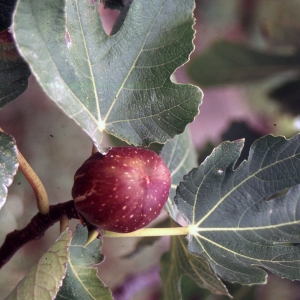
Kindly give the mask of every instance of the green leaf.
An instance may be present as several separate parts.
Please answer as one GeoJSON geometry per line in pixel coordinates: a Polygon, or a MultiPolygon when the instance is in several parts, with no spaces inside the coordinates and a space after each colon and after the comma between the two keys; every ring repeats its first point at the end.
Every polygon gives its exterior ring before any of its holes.
{"type": "Polygon", "coordinates": [[[176,216],[177,212],[176,207],[173,200],[174,198],[176,189],[179,183],[182,179],[184,175],[188,173],[188,171],[197,166],[197,154],[191,140],[190,134],[187,129],[184,133],[177,136],[172,140],[167,142],[163,147],[161,153],[160,151],[160,156],[164,161],[168,167],[171,173],[172,179],[172,184],[170,193],[168,201],[165,208],[173,219],[176,220],[176,216]]]}
{"type": "Polygon", "coordinates": [[[97,269],[94,265],[101,263],[104,258],[101,251],[102,240],[98,239],[95,240],[86,247],[83,246],[87,239],[88,234],[87,229],[80,225],[78,225],[69,249],[70,253],[66,276],[62,286],[57,295],[56,300],[74,299],[87,300],[95,299],[100,300],[106,300],[113,299],[110,291],[101,281],[97,275],[97,269]]]}
{"type": "Polygon", "coordinates": [[[219,41],[215,43],[204,53],[195,58],[188,66],[188,73],[199,85],[204,86],[245,83],[263,79],[277,74],[281,72],[300,69],[300,55],[286,55],[274,54],[253,49],[245,45],[232,43],[227,41],[219,41]]]}
{"type": "Polygon", "coordinates": [[[28,77],[30,76],[30,72],[29,68],[27,64],[21,57],[17,51],[15,45],[12,35],[7,29],[6,31],[0,32],[0,109],[10,102],[14,100],[26,90],[28,85],[28,77]]]}
{"type": "Polygon", "coordinates": [[[187,61],[193,48],[192,40],[194,36],[192,10],[194,6],[194,0],[154,0],[150,2],[142,0],[135,0],[132,4],[123,25],[114,36],[106,36],[98,12],[98,1],[74,0],[62,0],[19,0],[15,15],[15,36],[21,53],[29,63],[37,79],[48,94],[70,117],[74,118],[93,139],[100,144],[103,130],[131,144],[138,145],[147,145],[152,142],[163,143],[167,140],[184,131],[185,126],[198,114],[198,108],[202,98],[202,92],[195,86],[174,84],[169,77],[176,69],[187,61]]]}
{"type": "Polygon", "coordinates": [[[17,149],[14,138],[9,135],[0,131],[0,210],[5,203],[7,196],[7,187],[11,185],[13,178],[16,173],[18,168],[17,149]]]}
{"type": "Polygon", "coordinates": [[[8,300],[22,299],[39,300],[47,300],[54,299],[61,285],[66,272],[66,266],[68,259],[68,248],[71,238],[71,234],[69,230],[65,230],[52,247],[45,253],[34,267],[30,271],[19,283],[10,295],[5,299],[8,300]]]}
{"type": "Polygon", "coordinates": [[[225,280],[244,284],[265,283],[267,275],[263,269],[267,269],[279,276],[293,280],[300,279],[300,249],[298,245],[300,238],[299,224],[300,220],[299,212],[300,182],[300,135],[296,135],[288,141],[283,137],[267,136],[257,140],[251,147],[248,160],[243,162],[236,170],[233,169],[243,147],[243,140],[232,142],[225,142],[215,149],[209,157],[198,167],[185,176],[184,181],[180,184],[175,197],[175,202],[191,226],[191,234],[188,249],[192,252],[207,258],[213,271],[225,280]],[[293,186],[287,195],[270,200],[275,194],[293,186]]]}
{"type": "Polygon", "coordinates": [[[181,281],[183,276],[187,276],[194,280],[199,287],[205,288],[216,294],[224,294],[229,296],[227,289],[220,280],[210,269],[208,263],[201,258],[194,255],[187,250],[187,240],[183,237],[175,236],[171,238],[171,246],[169,251],[162,256],[161,263],[161,275],[163,282],[163,299],[182,299],[181,292],[181,281]]]}

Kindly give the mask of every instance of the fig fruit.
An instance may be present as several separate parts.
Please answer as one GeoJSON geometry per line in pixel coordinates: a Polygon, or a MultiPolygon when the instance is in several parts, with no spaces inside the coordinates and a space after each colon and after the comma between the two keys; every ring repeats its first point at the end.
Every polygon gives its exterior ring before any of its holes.
{"type": "Polygon", "coordinates": [[[169,170],[163,161],[155,152],[146,149],[127,146],[129,147],[117,147],[113,148],[105,155],[100,153],[96,153],[89,157],[77,171],[74,177],[74,184],[72,190],[72,195],[75,202],[75,206],[77,210],[87,222],[102,229],[122,233],[131,232],[146,226],[159,215],[168,198],[171,184],[171,178],[169,170]]]}

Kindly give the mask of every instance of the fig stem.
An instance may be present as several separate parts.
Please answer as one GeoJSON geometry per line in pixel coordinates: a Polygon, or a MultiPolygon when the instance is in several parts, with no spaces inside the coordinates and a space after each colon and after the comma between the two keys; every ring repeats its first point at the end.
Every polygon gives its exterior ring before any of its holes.
{"type": "Polygon", "coordinates": [[[103,237],[115,238],[126,237],[139,237],[160,236],[169,236],[188,235],[191,231],[190,225],[185,227],[180,227],[160,228],[144,228],[128,233],[120,233],[108,231],[103,231],[102,233],[103,237]]]}
{"type": "Polygon", "coordinates": [[[99,231],[96,229],[91,229],[93,230],[89,230],[88,234],[88,238],[85,244],[84,243],[84,247],[88,246],[90,243],[99,237],[99,231]]]}
{"type": "Polygon", "coordinates": [[[92,146],[92,154],[99,152],[96,146],[95,145],[94,143],[92,146]]]}
{"type": "Polygon", "coordinates": [[[66,214],[62,214],[60,218],[60,231],[61,233],[69,227],[69,219],[66,214]]]}
{"type": "MultiPolygon", "coordinates": [[[[45,215],[49,213],[49,202],[47,193],[45,188],[43,184],[37,175],[26,160],[18,149],[18,156],[19,168],[24,175],[27,180],[30,184],[34,192],[37,202],[38,209],[41,213],[45,215]]],[[[2,128],[0,126],[0,132],[4,132],[2,128]]]]}

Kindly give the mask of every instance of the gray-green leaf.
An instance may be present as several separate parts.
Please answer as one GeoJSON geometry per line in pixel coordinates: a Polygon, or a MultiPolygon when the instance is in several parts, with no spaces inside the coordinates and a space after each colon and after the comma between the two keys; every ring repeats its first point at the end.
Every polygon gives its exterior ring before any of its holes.
{"type": "Polygon", "coordinates": [[[52,247],[45,253],[34,267],[30,271],[19,283],[12,292],[5,300],[21,300],[25,299],[36,300],[51,300],[55,298],[66,272],[66,265],[68,261],[68,248],[71,238],[70,230],[65,230],[52,247]]]}
{"type": "Polygon", "coordinates": [[[184,131],[185,126],[198,114],[198,108],[202,98],[202,92],[195,86],[174,84],[170,79],[170,75],[181,65],[187,61],[193,48],[192,40],[194,35],[192,11],[194,6],[194,0],[155,0],[151,1],[135,0],[131,5],[123,25],[115,35],[107,36],[103,28],[98,11],[98,1],[74,0],[62,0],[19,0],[15,15],[15,36],[21,53],[29,63],[38,80],[50,97],[57,102],[68,115],[76,120],[93,139],[100,143],[103,130],[131,144],[138,145],[147,145],[152,142],[163,143],[167,140],[184,131]]]}
{"type": "Polygon", "coordinates": [[[97,275],[97,269],[95,265],[103,261],[103,257],[101,250],[102,240],[97,239],[92,242],[88,246],[84,247],[88,234],[87,229],[80,225],[77,228],[71,243],[69,251],[70,253],[67,270],[67,273],[62,286],[57,295],[56,300],[76,299],[85,300],[102,300],[113,300],[111,292],[101,281],[97,275]]]}
{"type": "Polygon", "coordinates": [[[172,218],[176,221],[176,207],[173,200],[174,198],[176,189],[179,183],[182,179],[184,175],[188,173],[188,171],[197,166],[197,154],[193,145],[191,139],[188,129],[185,132],[177,136],[172,140],[167,142],[163,147],[160,155],[168,167],[171,173],[172,183],[169,198],[167,203],[165,207],[168,212],[172,218]]]}
{"type": "Polygon", "coordinates": [[[188,247],[191,252],[200,254],[207,258],[212,269],[222,278],[229,281],[244,284],[265,283],[267,274],[263,269],[267,269],[280,276],[294,280],[300,279],[300,232],[299,228],[300,218],[300,185],[300,150],[300,135],[296,135],[290,141],[282,137],[267,136],[257,140],[251,147],[248,161],[244,161],[236,170],[233,169],[243,147],[243,141],[225,142],[215,149],[199,168],[192,170],[184,179],[177,190],[175,201],[191,226],[191,235],[188,247]],[[276,194],[290,187],[294,187],[286,195],[273,198],[276,194]]]}
{"type": "Polygon", "coordinates": [[[19,166],[17,156],[17,149],[14,138],[9,135],[0,131],[0,210],[5,203],[7,196],[7,187],[12,183],[14,175],[15,175],[19,166]]]}

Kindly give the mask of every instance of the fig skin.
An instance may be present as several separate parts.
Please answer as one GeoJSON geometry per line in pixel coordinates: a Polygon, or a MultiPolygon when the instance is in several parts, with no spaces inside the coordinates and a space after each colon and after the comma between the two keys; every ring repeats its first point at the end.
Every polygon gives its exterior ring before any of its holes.
{"type": "Polygon", "coordinates": [[[158,216],[163,208],[168,198],[171,185],[171,176],[169,170],[161,158],[153,151],[141,148],[133,147],[114,147],[105,155],[100,153],[96,153],[86,160],[75,174],[72,195],[77,210],[87,222],[102,229],[122,233],[127,233],[137,230],[146,226],[158,216]]]}

